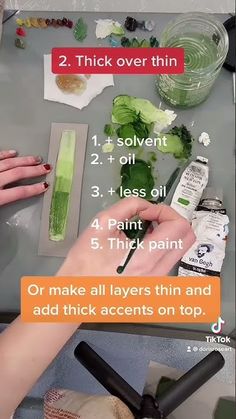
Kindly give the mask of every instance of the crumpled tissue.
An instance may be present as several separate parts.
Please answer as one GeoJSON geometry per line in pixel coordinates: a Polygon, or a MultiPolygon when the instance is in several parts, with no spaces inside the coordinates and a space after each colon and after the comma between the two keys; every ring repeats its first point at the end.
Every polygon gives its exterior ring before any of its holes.
{"type": "Polygon", "coordinates": [[[124,419],[134,419],[133,415],[125,404],[117,398],[112,396],[100,396],[88,395],[69,390],[57,389],[52,389],[46,393],[44,400],[44,419],[62,419],[66,418],[71,419],[124,419]]]}
{"type": "Polygon", "coordinates": [[[52,73],[51,68],[51,54],[47,55],[44,55],[44,99],[61,103],[69,105],[79,109],[81,109],[85,107],[97,96],[107,87],[114,86],[114,79],[112,74],[92,74],[89,79],[83,75],[80,75],[85,79],[87,86],[85,90],[79,95],[74,93],[64,93],[58,86],[56,82],[56,76],[58,75],[52,73]]]}

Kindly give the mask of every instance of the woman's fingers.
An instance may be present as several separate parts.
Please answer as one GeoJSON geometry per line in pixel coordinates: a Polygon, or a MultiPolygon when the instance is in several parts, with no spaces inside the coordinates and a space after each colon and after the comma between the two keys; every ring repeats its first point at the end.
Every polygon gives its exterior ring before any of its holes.
{"type": "Polygon", "coordinates": [[[145,236],[144,241],[147,241],[150,245],[150,241],[154,243],[154,242],[163,241],[176,241],[185,237],[191,229],[190,223],[185,219],[182,217],[180,217],[174,221],[170,222],[163,222],[159,224],[153,229],[152,233],[148,235],[148,237],[145,236]]]}
{"type": "Polygon", "coordinates": [[[144,219],[145,220],[153,221],[157,221],[158,223],[162,223],[168,221],[178,220],[183,218],[172,208],[170,206],[163,204],[153,204],[139,213],[140,217],[144,219]]]}
{"type": "Polygon", "coordinates": [[[49,164],[44,164],[42,165],[34,166],[16,167],[7,171],[3,173],[0,173],[0,188],[5,186],[11,183],[16,182],[20,180],[32,178],[41,176],[45,175],[50,172],[52,168],[49,164]]]}
{"type": "MultiPolygon", "coordinates": [[[[99,218],[99,223],[106,229],[109,220],[114,218],[117,222],[129,220],[136,216],[145,220],[153,221],[157,221],[159,223],[167,222],[177,220],[182,220],[187,221],[182,217],[173,209],[168,206],[163,204],[155,205],[144,199],[136,197],[129,197],[121,200],[117,203],[112,206],[108,209],[100,212],[96,218],[99,218]]],[[[117,227],[114,225],[114,231],[117,227]]],[[[110,227],[110,232],[112,229],[110,227]]]]}
{"type": "Polygon", "coordinates": [[[15,150],[2,150],[4,151],[0,151],[0,160],[8,158],[15,157],[17,153],[17,151],[15,150]]]}
{"type": "Polygon", "coordinates": [[[6,151],[0,151],[0,206],[11,202],[41,194],[48,188],[48,184],[44,182],[32,185],[23,186],[7,189],[2,189],[7,185],[22,180],[42,176],[50,172],[52,168],[49,164],[40,164],[43,159],[39,156],[16,157],[17,153],[15,150],[8,150],[6,151]]]}
{"type": "Polygon", "coordinates": [[[0,161],[0,172],[4,172],[17,167],[32,166],[40,164],[42,162],[42,158],[39,156],[33,156],[19,157],[11,158],[14,156],[8,156],[1,158],[4,159],[0,161]]]}
{"type": "Polygon", "coordinates": [[[178,216],[178,219],[171,221],[167,221],[163,222],[154,228],[152,232],[145,236],[144,240],[135,252],[127,268],[127,275],[129,270],[137,272],[137,274],[141,272],[151,275],[154,269],[160,267],[163,272],[171,269],[183,255],[194,241],[195,237],[189,222],[182,217],[178,216]],[[166,263],[162,265],[164,258],[170,253],[172,258],[168,259],[170,266],[166,263]]]}
{"type": "Polygon", "coordinates": [[[29,198],[41,194],[47,190],[49,185],[45,182],[44,182],[32,185],[22,186],[6,189],[0,191],[0,206],[19,200],[29,198]]]}
{"type": "MultiPolygon", "coordinates": [[[[146,210],[153,205],[142,198],[131,197],[127,198],[121,200],[117,203],[112,206],[108,209],[99,213],[98,216],[101,225],[106,228],[110,219],[114,219],[118,222],[120,221],[124,221],[128,220],[137,215],[142,211],[146,210]]],[[[116,230],[117,226],[115,224],[113,230],[116,230]]],[[[112,229],[110,227],[110,232],[112,229]]]]}

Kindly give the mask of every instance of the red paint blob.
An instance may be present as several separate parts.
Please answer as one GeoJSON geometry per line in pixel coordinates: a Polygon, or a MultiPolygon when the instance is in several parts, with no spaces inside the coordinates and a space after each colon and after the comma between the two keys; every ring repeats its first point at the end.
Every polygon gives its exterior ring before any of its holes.
{"type": "Polygon", "coordinates": [[[19,27],[16,29],[16,33],[18,36],[25,37],[26,36],[26,32],[23,28],[19,27]]]}

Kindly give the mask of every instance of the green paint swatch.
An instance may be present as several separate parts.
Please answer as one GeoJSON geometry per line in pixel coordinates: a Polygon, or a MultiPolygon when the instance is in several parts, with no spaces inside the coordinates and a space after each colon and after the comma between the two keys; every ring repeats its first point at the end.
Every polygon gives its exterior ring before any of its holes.
{"type": "Polygon", "coordinates": [[[61,139],[56,167],[55,179],[51,204],[49,219],[49,238],[53,241],[62,241],[65,239],[69,208],[71,191],[73,179],[76,139],[76,133],[72,129],[67,131],[63,131],[61,139]]]}

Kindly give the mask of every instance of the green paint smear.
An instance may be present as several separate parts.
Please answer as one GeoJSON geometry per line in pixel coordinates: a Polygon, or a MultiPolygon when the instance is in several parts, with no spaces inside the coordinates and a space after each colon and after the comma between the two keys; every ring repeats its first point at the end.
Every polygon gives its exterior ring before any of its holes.
{"type": "Polygon", "coordinates": [[[176,159],[183,160],[187,160],[191,157],[192,151],[192,146],[194,139],[190,131],[186,127],[183,123],[180,127],[176,126],[171,129],[166,133],[159,134],[159,138],[166,138],[166,144],[159,144],[157,147],[160,152],[173,154],[176,159]]]}
{"type": "MultiPolygon", "coordinates": [[[[50,240],[57,241],[59,241],[64,240],[66,228],[66,220],[69,206],[69,202],[70,194],[66,192],[55,191],[53,198],[53,201],[51,207],[50,216],[49,221],[50,219],[50,240]]],[[[57,183],[56,186],[57,188],[57,183]]]]}
{"type": "Polygon", "coordinates": [[[141,140],[142,139],[147,139],[149,136],[152,128],[152,124],[147,124],[143,122],[137,116],[137,120],[132,123],[121,125],[116,131],[119,138],[123,139],[125,141],[126,139],[130,139],[132,140],[130,145],[127,146],[133,148],[138,148],[139,146],[135,141],[135,137],[141,140]]]}
{"type": "Polygon", "coordinates": [[[111,137],[115,135],[116,134],[116,130],[115,127],[111,124],[106,124],[104,127],[104,133],[109,137],[111,137]]]}
{"type": "Polygon", "coordinates": [[[128,48],[132,47],[133,48],[150,48],[148,47],[154,48],[159,46],[159,42],[156,37],[152,36],[151,36],[149,40],[147,39],[143,39],[141,40],[135,37],[135,38],[130,39],[126,37],[122,37],[121,42],[121,46],[128,48]]]}
{"type": "MultiPolygon", "coordinates": [[[[140,189],[145,189],[146,197],[147,200],[151,199],[151,192],[154,187],[154,179],[152,173],[152,169],[148,163],[140,159],[136,159],[135,164],[126,164],[122,166],[120,174],[121,176],[121,185],[125,189],[133,190],[136,189],[140,191],[140,189]]],[[[120,197],[120,186],[116,192],[120,197]]]]}
{"type": "Polygon", "coordinates": [[[155,152],[149,152],[149,156],[150,162],[155,163],[157,160],[157,156],[155,152]]]}
{"type": "Polygon", "coordinates": [[[61,139],[56,167],[55,171],[56,171],[52,197],[49,218],[49,239],[53,241],[62,241],[65,239],[68,217],[72,184],[73,180],[74,164],[75,153],[76,135],[75,131],[71,130],[63,131],[61,139]]]}
{"type": "Polygon", "coordinates": [[[80,42],[84,40],[87,36],[87,25],[81,17],[77,22],[75,26],[73,31],[75,39],[80,42]]]}

